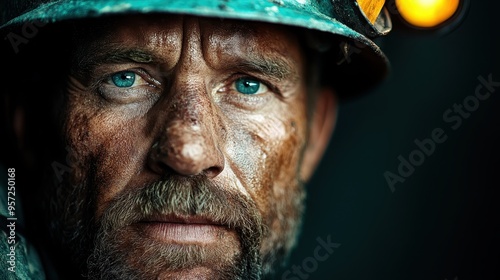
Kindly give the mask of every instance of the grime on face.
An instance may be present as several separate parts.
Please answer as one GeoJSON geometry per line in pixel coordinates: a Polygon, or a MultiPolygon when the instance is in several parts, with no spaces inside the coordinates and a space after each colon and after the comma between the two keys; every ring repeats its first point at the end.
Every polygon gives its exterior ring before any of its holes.
{"type": "Polygon", "coordinates": [[[280,263],[293,246],[300,223],[304,193],[300,170],[307,139],[307,88],[305,78],[305,59],[296,34],[287,28],[272,24],[169,15],[142,15],[96,21],[92,27],[77,28],[81,33],[76,36],[66,90],[62,131],[74,161],[73,171],[57,197],[59,210],[60,231],[72,231],[71,237],[64,241],[75,253],[75,261],[87,264],[86,272],[89,278],[102,279],[257,279],[272,272],[272,267],[280,263]]]}

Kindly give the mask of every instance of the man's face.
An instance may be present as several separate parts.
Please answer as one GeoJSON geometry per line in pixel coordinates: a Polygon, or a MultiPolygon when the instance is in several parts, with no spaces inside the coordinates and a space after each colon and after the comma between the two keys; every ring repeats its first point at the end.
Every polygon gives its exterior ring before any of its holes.
{"type": "Polygon", "coordinates": [[[79,248],[84,258],[89,258],[89,275],[95,277],[111,277],[138,279],[258,279],[261,271],[265,273],[290,250],[300,223],[304,194],[299,174],[307,136],[307,101],[303,54],[296,35],[285,28],[269,24],[175,16],[155,16],[149,15],[114,19],[94,29],[95,34],[81,36],[92,40],[79,43],[75,52],[67,89],[63,131],[73,159],[73,172],[65,186],[67,195],[59,195],[57,203],[64,215],[61,227],[74,232],[69,243],[79,248]]]}

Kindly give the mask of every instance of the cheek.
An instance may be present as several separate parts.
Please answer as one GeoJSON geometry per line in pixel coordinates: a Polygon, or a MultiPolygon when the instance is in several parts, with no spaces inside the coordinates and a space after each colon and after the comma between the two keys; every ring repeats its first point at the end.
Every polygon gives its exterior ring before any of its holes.
{"type": "Polygon", "coordinates": [[[97,192],[98,199],[97,204],[98,209],[102,209],[106,203],[125,187],[142,168],[145,157],[144,148],[146,147],[144,137],[140,138],[141,130],[144,126],[142,118],[128,119],[123,119],[112,116],[121,116],[118,112],[93,110],[83,107],[70,107],[65,129],[69,148],[75,161],[72,179],[74,184],[85,182],[90,186],[92,192],[97,192]]]}
{"type": "Polygon", "coordinates": [[[277,140],[267,144],[269,149],[269,154],[267,158],[266,167],[264,171],[267,175],[267,181],[263,182],[262,186],[269,186],[266,188],[262,188],[256,195],[269,221],[268,222],[274,230],[277,230],[274,224],[279,222],[277,219],[283,215],[282,211],[287,210],[280,206],[286,204],[284,200],[294,196],[296,192],[295,188],[297,185],[298,172],[301,160],[301,157],[305,141],[304,133],[297,128],[297,120],[288,119],[282,122],[283,133],[277,140]]]}
{"type": "Polygon", "coordinates": [[[230,146],[232,151],[237,151],[231,156],[235,167],[235,172],[257,205],[268,225],[272,225],[279,214],[276,204],[283,204],[282,200],[287,198],[287,193],[291,195],[297,179],[302,153],[305,143],[306,134],[305,125],[305,110],[289,110],[282,114],[271,116],[253,116],[245,119],[245,123],[239,125],[237,136],[230,146]],[[304,113],[288,114],[286,112],[304,112],[304,113]]]}
{"type": "Polygon", "coordinates": [[[304,191],[299,181],[299,172],[306,141],[306,111],[294,110],[296,114],[274,119],[267,118],[265,123],[256,124],[251,144],[259,148],[266,157],[260,170],[256,173],[259,177],[258,184],[254,185],[251,195],[263,217],[263,222],[269,229],[268,235],[263,240],[260,252],[264,255],[272,255],[283,249],[287,252],[293,245],[295,235],[300,224],[303,206],[304,191]]]}

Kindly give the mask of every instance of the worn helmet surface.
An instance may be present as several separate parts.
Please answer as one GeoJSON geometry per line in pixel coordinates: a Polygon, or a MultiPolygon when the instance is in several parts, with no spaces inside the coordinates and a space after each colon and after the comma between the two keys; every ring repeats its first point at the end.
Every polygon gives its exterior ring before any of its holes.
{"type": "Polygon", "coordinates": [[[365,91],[380,82],[387,74],[389,65],[388,60],[377,45],[372,41],[375,37],[387,34],[392,26],[387,11],[382,10],[372,23],[365,17],[356,0],[125,0],[3,0],[0,4],[0,30],[4,36],[28,23],[52,23],[72,19],[99,17],[110,15],[138,13],[171,13],[210,17],[259,21],[300,27],[317,31],[323,35],[321,41],[311,43],[324,52],[325,57],[322,61],[326,64],[323,70],[329,75],[339,93],[343,96],[349,96],[365,91]],[[335,44],[329,46],[329,42],[335,44]]]}

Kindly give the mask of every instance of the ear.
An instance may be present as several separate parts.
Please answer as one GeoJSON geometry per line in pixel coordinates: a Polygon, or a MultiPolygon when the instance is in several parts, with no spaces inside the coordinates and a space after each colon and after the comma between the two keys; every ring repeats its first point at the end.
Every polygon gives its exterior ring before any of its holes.
{"type": "Polygon", "coordinates": [[[36,148],[32,143],[40,143],[42,140],[37,139],[36,136],[27,133],[27,127],[29,127],[29,117],[27,113],[29,106],[25,106],[25,104],[20,104],[7,99],[6,106],[7,104],[8,109],[5,115],[6,124],[5,128],[6,132],[10,134],[8,138],[8,143],[13,147],[6,155],[8,161],[14,160],[24,168],[41,168],[36,166],[37,162],[37,155],[33,152],[47,147],[45,146],[36,148]],[[30,141],[30,137],[36,139],[36,141],[30,141]]]}
{"type": "Polygon", "coordinates": [[[6,130],[14,135],[9,139],[14,142],[9,144],[17,145],[18,146],[11,151],[10,156],[15,156],[20,162],[22,164],[26,167],[32,163],[33,156],[30,152],[30,147],[27,147],[27,140],[25,130],[26,125],[26,121],[25,108],[19,105],[12,105],[13,109],[9,110],[8,114],[7,119],[10,123],[7,125],[6,130]]]}
{"type": "Polygon", "coordinates": [[[13,128],[16,139],[19,146],[18,148],[21,150],[24,148],[25,140],[24,127],[25,129],[25,119],[24,108],[17,106],[14,110],[12,118],[12,128],[13,128]]]}
{"type": "Polygon", "coordinates": [[[337,117],[338,105],[337,97],[333,90],[329,88],[324,88],[319,93],[319,95],[313,108],[314,109],[309,124],[311,126],[308,137],[308,141],[305,148],[302,164],[300,168],[300,179],[305,182],[307,182],[313,174],[327,147],[331,136],[333,132],[337,117]]]}

